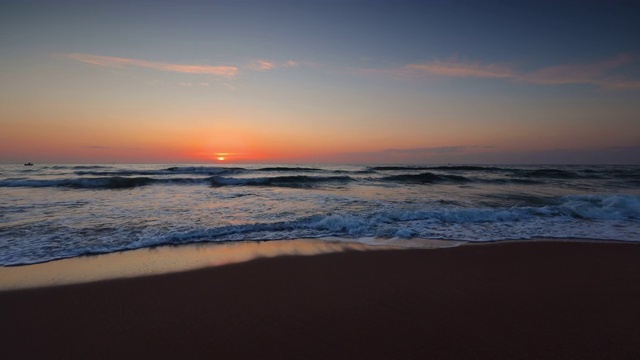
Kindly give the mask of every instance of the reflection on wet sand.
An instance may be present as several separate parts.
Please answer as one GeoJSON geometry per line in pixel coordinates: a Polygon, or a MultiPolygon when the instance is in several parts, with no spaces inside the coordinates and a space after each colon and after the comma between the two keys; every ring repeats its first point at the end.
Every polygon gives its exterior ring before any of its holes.
{"type": "Polygon", "coordinates": [[[13,267],[0,267],[0,290],[14,289],[87,282],[109,279],[174,272],[241,262],[263,257],[272,257],[284,255],[311,255],[352,250],[380,250],[390,248],[386,246],[370,246],[366,244],[319,240],[281,240],[283,241],[230,243],[222,244],[206,244],[182,246],[168,246],[149,249],[144,249],[94,256],[65,259],[46,263],[13,267]]]}

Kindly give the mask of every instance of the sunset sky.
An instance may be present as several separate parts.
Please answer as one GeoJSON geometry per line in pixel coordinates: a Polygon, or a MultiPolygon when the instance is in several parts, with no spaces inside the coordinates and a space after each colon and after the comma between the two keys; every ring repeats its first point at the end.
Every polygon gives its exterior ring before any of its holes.
{"type": "Polygon", "coordinates": [[[228,1],[77,1],[1,1],[0,6],[0,163],[73,163],[238,163],[249,162],[290,163],[640,163],[640,7],[637,2],[593,1],[228,1]]]}

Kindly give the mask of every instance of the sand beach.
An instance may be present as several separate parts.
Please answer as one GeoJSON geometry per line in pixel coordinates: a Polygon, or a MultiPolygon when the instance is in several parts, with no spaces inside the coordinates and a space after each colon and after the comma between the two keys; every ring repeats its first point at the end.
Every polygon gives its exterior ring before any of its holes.
{"type": "Polygon", "coordinates": [[[0,292],[0,339],[3,359],[173,358],[386,359],[460,359],[631,359],[639,357],[640,321],[640,245],[631,243],[537,241],[497,243],[422,250],[348,251],[308,256],[282,256],[183,272],[0,292]]]}

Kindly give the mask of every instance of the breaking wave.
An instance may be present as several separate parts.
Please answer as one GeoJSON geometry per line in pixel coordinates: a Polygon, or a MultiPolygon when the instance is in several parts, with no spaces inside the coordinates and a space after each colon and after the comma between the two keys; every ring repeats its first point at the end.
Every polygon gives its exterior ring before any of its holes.
{"type": "Polygon", "coordinates": [[[552,237],[562,238],[579,236],[583,238],[628,240],[637,232],[640,219],[640,196],[630,195],[573,195],[549,199],[546,205],[496,208],[481,208],[445,207],[408,210],[400,208],[358,212],[324,213],[281,221],[222,225],[206,228],[169,228],[162,232],[147,235],[140,229],[129,229],[130,236],[122,236],[120,231],[96,233],[100,241],[92,241],[85,232],[75,233],[65,232],[64,241],[46,242],[41,238],[30,247],[17,251],[0,251],[0,265],[19,265],[76,256],[105,253],[164,245],[234,241],[250,239],[263,241],[285,239],[335,237],[354,239],[371,237],[396,239],[395,246],[403,246],[402,239],[412,237],[469,241],[491,241],[505,239],[552,237]]]}

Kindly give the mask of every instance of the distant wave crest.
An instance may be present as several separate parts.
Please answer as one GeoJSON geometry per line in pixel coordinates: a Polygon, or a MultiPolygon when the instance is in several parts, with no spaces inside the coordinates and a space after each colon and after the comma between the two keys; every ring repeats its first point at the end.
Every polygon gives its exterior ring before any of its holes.
{"type": "Polygon", "coordinates": [[[246,178],[218,177],[212,177],[211,182],[212,186],[229,186],[233,185],[238,186],[271,186],[294,187],[308,187],[319,184],[328,183],[346,183],[353,180],[353,178],[346,176],[316,176],[296,175],[294,176],[282,176],[268,177],[246,178]]]}
{"type": "Polygon", "coordinates": [[[86,176],[133,176],[140,175],[144,176],[165,175],[221,175],[242,173],[248,170],[238,167],[169,167],[169,168],[158,170],[141,170],[143,169],[130,170],[126,169],[93,171],[93,170],[86,171],[86,170],[75,171],[75,175],[86,176]]]}
{"type": "Polygon", "coordinates": [[[406,174],[390,176],[383,177],[383,181],[399,182],[414,183],[429,183],[448,182],[452,182],[459,183],[472,181],[468,178],[463,176],[455,175],[439,175],[428,172],[417,174],[406,174]]]}
{"type": "Polygon", "coordinates": [[[279,166],[255,168],[203,166],[141,167],[116,167],[92,165],[80,165],[60,166],[56,165],[49,168],[55,170],[48,173],[39,169],[20,169],[13,172],[14,177],[0,179],[0,187],[67,187],[105,189],[128,188],[155,184],[169,184],[173,185],[202,183],[214,186],[270,186],[309,187],[322,184],[355,183],[378,184],[402,186],[407,184],[414,185],[457,184],[461,185],[476,184],[501,184],[582,186],[581,180],[598,181],[607,186],[626,189],[640,187],[640,168],[619,166],[605,167],[510,167],[488,166],[380,166],[360,168],[326,169],[318,167],[297,167],[279,166]]]}
{"type": "Polygon", "coordinates": [[[173,184],[181,184],[204,183],[202,179],[185,178],[161,179],[156,179],[148,177],[128,177],[114,176],[112,177],[80,178],[70,179],[54,179],[50,180],[30,179],[9,179],[0,181],[0,187],[63,187],[83,189],[118,189],[131,188],[158,183],[173,184]]]}
{"type": "Polygon", "coordinates": [[[269,172],[320,172],[324,170],[318,168],[302,167],[266,167],[262,168],[260,168],[255,170],[256,171],[269,172]]]}

